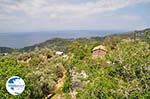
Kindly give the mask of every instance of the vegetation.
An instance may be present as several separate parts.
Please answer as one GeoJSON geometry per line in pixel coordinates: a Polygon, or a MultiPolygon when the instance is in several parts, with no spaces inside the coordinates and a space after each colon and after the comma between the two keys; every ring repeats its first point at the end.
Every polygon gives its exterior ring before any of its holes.
{"type": "MultiPolygon", "coordinates": [[[[85,98],[85,99],[90,98],[96,99],[98,98],[102,99],[115,98],[113,99],[119,98],[117,99],[123,98],[127,98],[134,99],[132,98],[145,99],[149,99],[150,97],[150,92],[149,94],[150,88],[150,81],[149,83],[150,72],[149,68],[150,64],[149,59],[150,61],[150,52],[149,47],[150,47],[148,43],[138,40],[132,41],[134,40],[122,40],[113,51],[111,51],[107,54],[105,58],[101,59],[98,59],[98,64],[96,61],[94,67],[92,62],[91,64],[88,63],[83,65],[87,65],[85,71],[88,67],[90,71],[86,71],[88,72],[86,73],[90,75],[88,79],[91,82],[87,84],[86,83],[83,89],[79,90],[79,92],[77,96],[82,99],[85,98]],[[112,62],[108,64],[104,64],[103,61],[109,61],[112,62]]],[[[88,60],[86,59],[86,61],[90,61],[88,60]]]]}
{"type": "Polygon", "coordinates": [[[15,51],[16,50],[11,48],[5,47],[0,47],[0,53],[11,53],[15,51]]]}
{"type": "Polygon", "coordinates": [[[46,99],[50,98],[55,99],[61,98],[62,99],[69,99],[73,98],[80,99],[150,99],[150,36],[150,30],[148,29],[143,31],[138,31],[133,34],[127,33],[129,34],[115,35],[107,36],[102,38],[96,37],[89,38],[69,39],[71,40],[63,39],[56,39],[50,40],[44,43],[30,47],[24,48],[7,55],[0,55],[0,97],[3,99],[46,99]],[[8,78],[15,75],[22,77],[25,81],[26,85],[26,89],[21,95],[17,96],[12,96],[6,91],[5,84],[8,78]],[[98,45],[103,45],[107,47],[108,51],[106,55],[96,58],[92,58],[92,49],[98,45]],[[65,55],[56,55],[55,53],[57,50],[65,52],[65,55]]]}

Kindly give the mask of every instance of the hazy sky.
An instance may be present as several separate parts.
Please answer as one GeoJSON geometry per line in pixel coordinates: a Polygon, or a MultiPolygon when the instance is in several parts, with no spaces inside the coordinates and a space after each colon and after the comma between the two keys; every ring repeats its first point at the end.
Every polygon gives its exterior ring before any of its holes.
{"type": "Polygon", "coordinates": [[[143,29],[149,27],[150,27],[150,0],[0,0],[0,33],[5,32],[16,32],[37,31],[62,30],[89,30],[93,29],[102,30],[126,30],[143,29]]]}

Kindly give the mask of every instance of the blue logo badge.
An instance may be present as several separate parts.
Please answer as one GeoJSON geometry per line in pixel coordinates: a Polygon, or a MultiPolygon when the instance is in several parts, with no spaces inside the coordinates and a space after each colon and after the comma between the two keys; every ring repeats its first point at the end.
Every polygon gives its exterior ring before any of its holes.
{"type": "Polygon", "coordinates": [[[25,83],[23,79],[18,76],[13,76],[7,80],[6,84],[6,88],[9,93],[13,95],[18,95],[22,93],[24,91],[25,87],[25,83]]]}

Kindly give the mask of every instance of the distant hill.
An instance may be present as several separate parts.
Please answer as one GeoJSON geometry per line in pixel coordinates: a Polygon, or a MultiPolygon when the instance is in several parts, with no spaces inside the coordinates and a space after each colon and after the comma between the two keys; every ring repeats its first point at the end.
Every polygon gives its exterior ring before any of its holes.
{"type": "Polygon", "coordinates": [[[150,28],[147,28],[147,29],[136,31],[124,33],[118,35],[116,35],[121,37],[124,38],[128,38],[137,39],[138,38],[143,40],[147,40],[148,39],[148,35],[150,35],[150,28]]]}
{"type": "Polygon", "coordinates": [[[0,53],[12,53],[12,52],[16,50],[8,47],[0,47],[0,53]]]}
{"type": "Polygon", "coordinates": [[[94,36],[92,37],[99,36],[104,36],[109,35],[115,33],[121,33],[125,31],[126,30],[56,30],[52,31],[51,29],[51,31],[29,32],[18,32],[4,33],[0,33],[0,46],[16,48],[22,48],[28,46],[32,46],[32,45],[40,43],[45,41],[48,40],[55,38],[63,38],[68,39],[72,38],[89,37],[94,36]]]}
{"type": "Polygon", "coordinates": [[[37,44],[32,46],[25,47],[19,50],[22,51],[32,51],[36,49],[42,48],[46,48],[44,47],[49,48],[55,50],[60,50],[65,51],[67,46],[70,44],[73,39],[67,39],[57,38],[53,38],[55,39],[48,40],[42,43],[37,44]]]}
{"type": "Polygon", "coordinates": [[[114,37],[118,37],[122,39],[131,38],[131,39],[135,39],[140,38],[138,39],[147,40],[148,38],[149,33],[150,35],[150,28],[148,29],[138,31],[126,32],[127,33],[114,34],[102,37],[95,37],[85,38],[69,39],[58,38],[54,38],[50,40],[48,40],[42,43],[31,46],[25,47],[19,50],[24,51],[31,51],[35,49],[36,48],[43,48],[45,47],[50,48],[56,50],[66,51],[68,45],[73,41],[77,41],[83,43],[81,44],[86,44],[84,43],[88,44],[95,41],[101,41],[103,42],[106,38],[110,37],[108,38],[114,37]]]}
{"type": "MultiPolygon", "coordinates": [[[[70,39],[58,38],[54,38],[38,44],[36,44],[32,46],[28,46],[17,50],[22,52],[27,51],[32,51],[36,49],[45,48],[45,47],[48,48],[55,50],[65,51],[63,52],[67,51],[67,47],[69,46],[72,41],[77,41],[82,43],[83,44],[87,44],[95,42],[103,42],[107,39],[110,40],[107,38],[111,38],[111,40],[114,36],[115,37],[114,39],[116,39],[116,37],[121,39],[131,38],[132,39],[138,39],[136,38],[141,39],[147,41],[149,41],[150,39],[149,34],[150,36],[150,28],[146,29],[138,31],[133,31],[124,33],[114,34],[102,37],[94,37],[84,38],[70,39]]],[[[0,47],[0,53],[12,53],[10,52],[14,51],[14,49],[6,47],[0,47]]],[[[110,42],[111,42],[111,41],[107,41],[110,42]]]]}

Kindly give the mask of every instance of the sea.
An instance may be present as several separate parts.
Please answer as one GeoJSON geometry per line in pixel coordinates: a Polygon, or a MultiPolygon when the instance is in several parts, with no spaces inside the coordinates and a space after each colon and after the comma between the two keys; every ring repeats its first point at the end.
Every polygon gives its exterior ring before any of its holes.
{"type": "Polygon", "coordinates": [[[116,30],[108,30],[110,31],[102,30],[104,31],[100,30],[66,30],[64,31],[50,31],[34,32],[19,32],[13,33],[15,32],[7,33],[0,33],[0,47],[5,47],[18,48],[22,48],[28,46],[29,46],[40,43],[53,38],[64,38],[69,39],[73,38],[88,37],[94,37],[98,36],[101,37],[112,34],[118,34],[126,31],[116,30]]]}

